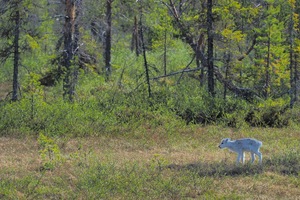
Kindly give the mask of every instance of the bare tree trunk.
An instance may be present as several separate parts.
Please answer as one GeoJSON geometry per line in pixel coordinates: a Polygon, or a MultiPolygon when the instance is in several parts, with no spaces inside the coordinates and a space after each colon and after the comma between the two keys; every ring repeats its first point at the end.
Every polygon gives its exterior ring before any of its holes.
{"type": "Polygon", "coordinates": [[[66,14],[64,28],[64,44],[63,61],[63,65],[65,68],[66,74],[65,74],[63,86],[64,94],[63,93],[64,98],[72,102],[74,97],[75,91],[75,87],[77,79],[78,71],[77,67],[75,67],[75,62],[71,62],[74,61],[74,56],[77,54],[78,50],[79,28],[77,23],[76,25],[76,18],[79,13],[79,8],[81,1],[67,0],[65,1],[66,7],[66,14]]]}
{"type": "Polygon", "coordinates": [[[108,80],[111,74],[111,34],[112,18],[111,20],[112,12],[112,4],[113,0],[107,0],[106,3],[106,13],[107,27],[106,31],[105,48],[105,64],[106,80],[108,80]]]}
{"type": "MultiPolygon", "coordinates": [[[[197,68],[200,68],[201,66],[201,54],[204,55],[205,40],[204,35],[205,34],[201,33],[198,40],[197,44],[196,53],[196,62],[197,68]]],[[[202,63],[202,66],[200,75],[199,79],[200,77],[200,86],[203,87],[204,85],[204,66],[202,63]]]]}
{"type": "MultiPolygon", "coordinates": [[[[140,5],[140,33],[142,45],[142,50],[144,61],[145,70],[146,76],[146,80],[148,91],[148,97],[150,98],[152,97],[151,90],[150,79],[149,74],[149,70],[146,54],[146,50],[144,41],[143,30],[142,18],[143,14],[142,9],[142,5],[140,5]]],[[[142,3],[141,1],[140,3],[142,3]]]]}
{"type": "Polygon", "coordinates": [[[163,61],[163,65],[164,67],[163,66],[164,71],[164,75],[168,74],[167,73],[167,29],[165,29],[164,36],[164,48],[163,61]]]}
{"type": "Polygon", "coordinates": [[[298,84],[299,80],[298,69],[298,62],[296,62],[298,58],[298,57],[295,53],[294,58],[294,102],[297,102],[298,100],[298,84]]]}
{"type": "Polygon", "coordinates": [[[15,20],[14,40],[14,61],[13,80],[13,86],[12,101],[17,101],[18,99],[18,89],[19,85],[18,74],[20,54],[19,49],[20,28],[20,15],[18,5],[16,5],[15,20]]]}
{"type": "Polygon", "coordinates": [[[139,37],[139,30],[137,16],[135,16],[134,19],[134,24],[132,36],[131,46],[131,50],[132,52],[135,48],[136,56],[139,56],[140,52],[139,37]]]}
{"type": "MultiPolygon", "coordinates": [[[[75,55],[77,55],[79,50],[78,48],[79,48],[78,44],[79,40],[79,27],[78,23],[75,23],[74,37],[73,46],[73,67],[71,67],[71,73],[70,90],[70,98],[69,98],[72,103],[74,98],[76,86],[78,80],[79,66],[76,65],[75,60],[75,55]]],[[[76,19],[78,20],[79,13],[79,9],[76,9],[76,19]]],[[[80,1],[79,2],[78,0],[76,8],[80,6],[80,1]]]]}
{"type": "Polygon", "coordinates": [[[207,63],[208,71],[208,90],[210,94],[214,97],[215,96],[214,85],[214,73],[213,48],[213,23],[212,6],[213,8],[212,0],[208,0],[207,3],[207,25],[208,45],[207,63]]]}
{"type": "Polygon", "coordinates": [[[294,49],[293,51],[294,46],[293,33],[293,28],[294,24],[293,21],[293,17],[291,17],[291,20],[289,28],[290,44],[290,50],[289,54],[290,64],[290,108],[292,108],[294,104],[295,100],[295,96],[294,96],[296,88],[295,83],[294,63],[294,49]]]}
{"type": "MultiPolygon", "coordinates": [[[[231,67],[229,66],[230,60],[230,55],[229,53],[225,53],[224,55],[225,65],[225,80],[228,80],[229,68],[231,67]]],[[[223,99],[226,100],[227,92],[227,87],[225,83],[223,83],[224,87],[223,99]]]]}
{"type": "Polygon", "coordinates": [[[267,45],[267,57],[265,69],[265,78],[264,93],[264,97],[267,99],[269,97],[270,83],[270,47],[271,43],[270,38],[270,29],[269,29],[267,45]]]}

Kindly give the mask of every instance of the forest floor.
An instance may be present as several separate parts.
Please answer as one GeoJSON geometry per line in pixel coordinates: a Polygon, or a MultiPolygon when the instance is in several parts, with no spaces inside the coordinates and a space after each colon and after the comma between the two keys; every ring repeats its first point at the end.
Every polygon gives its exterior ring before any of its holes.
{"type": "MultiPolygon", "coordinates": [[[[157,133],[153,133],[143,137],[125,135],[103,136],[79,138],[55,138],[44,155],[42,143],[33,137],[18,138],[14,137],[0,137],[0,195],[1,199],[119,199],[211,199],[300,199],[300,158],[299,154],[300,132],[292,129],[256,129],[237,131],[228,128],[212,127],[205,128],[199,127],[194,127],[187,130],[179,130],[178,135],[168,136],[157,133]],[[247,164],[239,166],[235,165],[236,155],[228,150],[220,150],[217,145],[225,135],[234,139],[241,137],[254,137],[262,140],[263,165],[259,166],[257,162],[253,165],[247,164]],[[51,167],[46,168],[46,163],[52,163],[51,167]]],[[[248,163],[251,155],[246,154],[248,163]]]]}

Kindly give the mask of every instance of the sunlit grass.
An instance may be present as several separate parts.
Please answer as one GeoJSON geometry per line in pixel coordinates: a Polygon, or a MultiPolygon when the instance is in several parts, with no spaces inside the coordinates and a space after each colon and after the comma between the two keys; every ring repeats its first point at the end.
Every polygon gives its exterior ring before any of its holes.
{"type": "Polygon", "coordinates": [[[279,199],[295,199],[300,195],[299,188],[300,184],[299,177],[300,156],[299,151],[299,131],[291,129],[275,129],[253,128],[238,130],[214,126],[202,127],[194,125],[175,129],[173,134],[169,134],[159,126],[150,130],[145,126],[135,130],[130,134],[111,135],[107,134],[94,137],[74,138],[53,138],[60,150],[62,158],[61,163],[50,169],[43,168],[43,161],[40,156],[40,148],[35,137],[28,137],[20,139],[9,137],[2,137],[0,143],[2,151],[0,155],[0,193],[1,199],[58,199],[176,199],[202,198],[229,199],[251,199],[256,198],[279,199]],[[263,166],[249,163],[250,155],[246,154],[246,165],[235,166],[236,155],[226,150],[221,150],[217,147],[220,139],[227,135],[234,139],[241,137],[254,137],[264,141],[261,150],[263,154],[263,166]],[[144,137],[137,137],[140,133],[144,137]]]}

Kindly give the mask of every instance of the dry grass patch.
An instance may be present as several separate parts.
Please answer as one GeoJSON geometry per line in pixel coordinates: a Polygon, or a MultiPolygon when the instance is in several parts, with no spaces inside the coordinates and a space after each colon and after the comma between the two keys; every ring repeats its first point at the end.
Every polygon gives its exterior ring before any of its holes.
{"type": "MultiPolygon", "coordinates": [[[[4,199],[9,199],[17,195],[18,199],[95,199],[99,198],[110,199],[177,199],[200,198],[212,199],[297,199],[300,195],[299,167],[300,163],[299,149],[295,148],[296,143],[300,141],[299,132],[290,130],[252,129],[249,133],[245,131],[237,132],[230,129],[224,129],[219,132],[214,128],[191,128],[187,131],[179,130],[180,134],[173,136],[162,136],[158,133],[145,135],[146,138],[132,138],[128,136],[114,136],[104,135],[97,137],[75,138],[53,138],[54,142],[58,145],[62,159],[51,169],[40,168],[44,165],[40,153],[40,148],[36,138],[25,137],[20,139],[5,137],[0,138],[0,147],[2,151],[0,155],[0,196],[4,199]],[[221,150],[217,147],[220,140],[225,135],[235,138],[242,136],[260,136],[264,143],[261,150],[263,154],[263,166],[247,164],[243,166],[235,166],[236,154],[221,150]],[[272,139],[279,136],[281,140],[272,139]],[[286,151],[282,152],[285,147],[286,151]]],[[[249,161],[250,155],[246,155],[249,161]]]]}
{"type": "Polygon", "coordinates": [[[0,163],[0,168],[2,169],[13,170],[17,172],[20,171],[31,171],[35,169],[38,165],[40,162],[38,151],[38,147],[36,141],[32,139],[26,138],[21,139],[5,137],[0,137],[0,147],[1,151],[0,158],[1,162],[0,163]]]}
{"type": "Polygon", "coordinates": [[[3,82],[5,83],[0,83],[0,101],[6,99],[10,91],[12,91],[12,86],[11,82],[3,82]]]}

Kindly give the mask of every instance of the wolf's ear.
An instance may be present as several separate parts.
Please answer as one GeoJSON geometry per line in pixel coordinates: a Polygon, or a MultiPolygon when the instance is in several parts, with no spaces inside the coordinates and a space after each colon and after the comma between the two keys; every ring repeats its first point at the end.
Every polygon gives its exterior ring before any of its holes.
{"type": "Polygon", "coordinates": [[[231,140],[230,138],[226,138],[225,141],[227,142],[231,140]]]}

